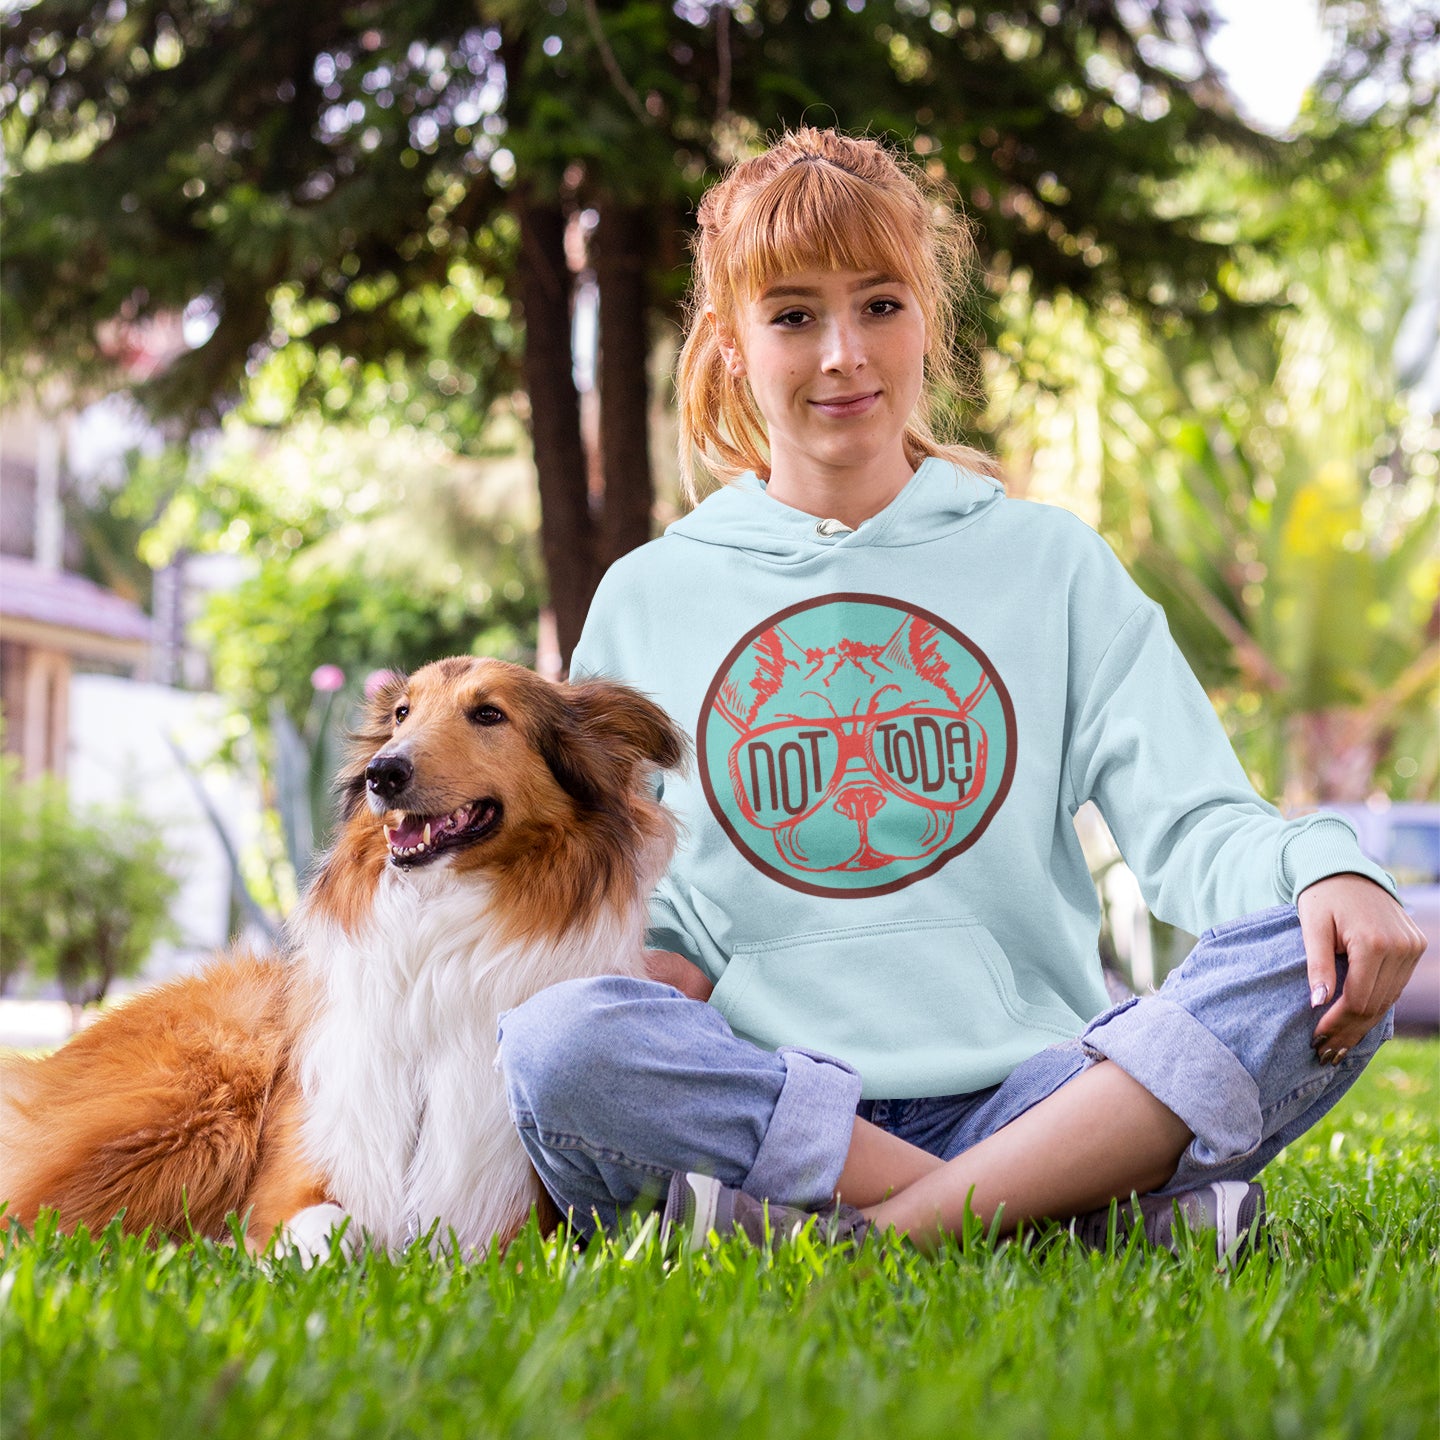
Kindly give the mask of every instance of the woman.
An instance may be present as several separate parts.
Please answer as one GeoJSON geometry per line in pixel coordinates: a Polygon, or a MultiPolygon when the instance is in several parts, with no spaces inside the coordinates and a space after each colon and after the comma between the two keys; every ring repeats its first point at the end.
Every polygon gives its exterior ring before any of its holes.
{"type": "Polygon", "coordinates": [[[877,142],[801,129],[732,171],[701,202],[692,316],[679,370],[683,465],[727,482],[663,537],[617,563],[599,589],[573,667],[637,684],[694,731],[697,773],[667,789],[686,836],[652,909],[656,981],[588,980],[547,990],[502,1019],[502,1054],[514,1119],[546,1186],[583,1230],[668,1192],[667,1217],[691,1236],[764,1222],[842,1203],[832,1234],[892,1226],[928,1248],[972,1213],[1008,1233],[1029,1219],[1081,1217],[1077,1231],[1102,1238],[1110,1200],[1138,1195],[1147,1234],[1167,1242],[1174,1201],[1230,1253],[1263,1223],[1263,1193],[1251,1181],[1270,1157],[1335,1103],[1389,1032],[1388,1011],[1425,944],[1344,821],[1324,814],[1288,823],[1253,793],[1162,619],[1098,536],[1066,512],[1006,497],[984,457],[934,438],[929,409],[954,383],[949,356],[969,241],[956,215],[877,142]],[[1086,799],[1098,803],[1156,914],[1205,938],[1160,994],[1108,1009],[1096,947],[1099,910],[1071,819],[1086,799]]]}

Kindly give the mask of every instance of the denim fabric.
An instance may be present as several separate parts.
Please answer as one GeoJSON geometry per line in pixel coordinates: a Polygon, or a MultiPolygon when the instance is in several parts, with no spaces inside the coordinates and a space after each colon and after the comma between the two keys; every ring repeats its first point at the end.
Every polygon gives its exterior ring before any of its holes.
{"type": "Polygon", "coordinates": [[[962,1096],[859,1101],[860,1078],[840,1060],[796,1049],[768,1052],[737,1038],[716,1011],[658,983],[617,977],[572,981],[550,988],[500,1018],[500,1055],[513,1120],[551,1197],[585,1229],[655,1200],[676,1170],[702,1170],[758,1196],[815,1208],[828,1201],[844,1163],[856,1114],[943,1158],[951,1159],[1023,1113],[1103,1057],[1127,1070],[1182,1119],[1195,1135],[1166,1191],[1177,1191],[1218,1179],[1251,1178],[1286,1144],[1312,1125],[1344,1094],[1393,1027],[1388,1016],[1337,1067],[1321,1066],[1309,1046],[1317,1014],[1311,1009],[1303,943],[1294,906],[1265,910],[1209,931],[1157,995],[1127,1000],[1094,1019],[1082,1035],[1035,1053],[997,1086],[962,1096]]]}
{"type": "MultiPolygon", "coordinates": [[[[1154,997],[1124,1003],[1092,1023],[1081,1040],[1089,1054],[1113,1060],[1177,1113],[1195,1134],[1165,1192],[1174,1192],[1218,1179],[1251,1179],[1288,1144],[1311,1127],[1338,1102],[1393,1030],[1392,1010],[1335,1067],[1321,1065],[1309,1047],[1320,1012],[1310,1008],[1305,950],[1294,906],[1283,906],[1246,916],[1210,930],[1154,997]]],[[[1337,995],[1343,992],[1347,965],[1337,957],[1337,995]]]]}
{"type": "Polygon", "coordinates": [[[549,988],[499,1018],[499,1054],[511,1115],[538,1174],[562,1212],[573,1211],[577,1226],[588,1231],[596,1218],[607,1228],[629,1209],[653,1205],[675,1171],[703,1170],[729,1185],[815,1208],[830,1201],[848,1149],[861,1082],[854,1069],[837,1060],[792,1047],[769,1052],[736,1037],[720,1013],[666,985],[622,976],[568,981],[549,988]]]}

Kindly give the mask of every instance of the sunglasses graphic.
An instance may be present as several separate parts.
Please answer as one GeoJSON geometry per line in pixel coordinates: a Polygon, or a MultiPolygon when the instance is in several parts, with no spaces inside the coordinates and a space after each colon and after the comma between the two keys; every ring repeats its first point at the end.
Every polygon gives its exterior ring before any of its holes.
{"type": "MultiPolygon", "coordinates": [[[[913,703],[886,710],[874,709],[862,716],[807,718],[788,716],[744,733],[730,749],[728,766],[736,800],[746,821],[762,830],[791,828],[825,807],[842,791],[858,785],[876,785],[881,793],[934,812],[954,813],[973,803],[984,787],[989,740],[983,727],[950,708],[913,703]]],[[[978,693],[966,704],[969,710],[979,698],[978,693]]]]}

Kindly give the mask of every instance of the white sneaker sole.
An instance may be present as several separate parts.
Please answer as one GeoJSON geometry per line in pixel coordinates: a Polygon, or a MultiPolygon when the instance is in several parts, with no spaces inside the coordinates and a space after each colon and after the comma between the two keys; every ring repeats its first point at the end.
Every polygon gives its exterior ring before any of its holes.
{"type": "MultiPolygon", "coordinates": [[[[1217,1245],[1217,1257],[1222,1264],[1232,1263],[1238,1251],[1251,1239],[1251,1226],[1241,1224],[1240,1213],[1251,1188],[1248,1183],[1237,1181],[1212,1182],[1210,1188],[1216,1198],[1217,1212],[1215,1218],[1217,1245]]],[[[1263,1218],[1263,1209],[1257,1212],[1263,1218]]]]}
{"type": "Polygon", "coordinates": [[[694,1214],[682,1237],[682,1242],[687,1249],[698,1249],[704,1246],[710,1232],[714,1227],[720,1200],[724,1188],[717,1179],[695,1172],[688,1172],[683,1179],[694,1200],[694,1214]]]}

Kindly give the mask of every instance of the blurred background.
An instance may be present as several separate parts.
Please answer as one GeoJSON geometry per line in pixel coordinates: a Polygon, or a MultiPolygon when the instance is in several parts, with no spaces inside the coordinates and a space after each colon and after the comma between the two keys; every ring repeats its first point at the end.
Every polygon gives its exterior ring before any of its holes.
{"type": "MultiPolygon", "coordinates": [[[[955,433],[998,454],[1012,493],[1067,507],[1101,530],[1166,614],[1259,790],[1294,814],[1323,803],[1348,812],[1433,939],[1410,997],[1415,1025],[1440,1024],[1440,556],[1436,544],[1440,387],[1440,11],[1426,0],[1014,0],[769,0],[312,0],[45,0],[0,6],[5,184],[0,196],[0,709],[3,713],[0,987],[51,1005],[0,1003],[0,1042],[26,1042],[114,988],[188,967],[234,934],[274,935],[330,825],[328,781],[347,714],[374,676],[456,651],[494,654],[561,675],[600,574],[678,515],[672,380],[695,199],[724,166],[800,121],[883,135],[956,191],[981,248],[965,343],[970,387],[951,398],[955,433]]],[[[1107,914],[1106,957],[1131,985],[1157,984],[1188,942],[1152,921],[1097,815],[1079,817],[1107,914]]]]}

